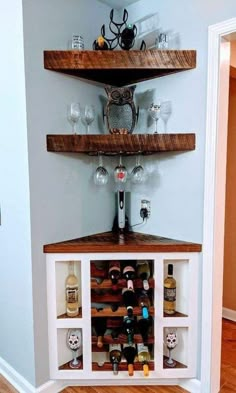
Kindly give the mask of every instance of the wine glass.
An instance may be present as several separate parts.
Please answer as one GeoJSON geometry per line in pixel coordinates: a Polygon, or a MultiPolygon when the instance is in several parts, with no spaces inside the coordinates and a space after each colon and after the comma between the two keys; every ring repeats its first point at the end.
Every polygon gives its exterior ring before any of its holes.
{"type": "Polygon", "coordinates": [[[148,110],[148,112],[152,118],[155,122],[155,129],[154,133],[156,134],[158,133],[157,126],[158,121],[161,115],[161,102],[162,101],[158,100],[155,105],[153,102],[151,106],[148,110]]]}
{"type": "Polygon", "coordinates": [[[81,348],[82,340],[81,334],[81,330],[79,329],[69,329],[67,333],[67,344],[68,346],[71,350],[73,354],[73,358],[69,363],[70,368],[77,369],[81,367],[81,361],[77,359],[78,350],[81,348]]]}
{"type": "Polygon", "coordinates": [[[160,116],[164,123],[164,132],[167,133],[167,123],[171,115],[172,111],[172,106],[171,101],[164,101],[163,103],[162,101],[161,107],[160,116]]]}
{"type": "Polygon", "coordinates": [[[165,330],[165,339],[164,341],[169,351],[169,357],[165,359],[165,365],[172,368],[176,366],[176,361],[172,359],[172,350],[176,347],[178,343],[177,330],[176,328],[168,328],[166,329],[165,330]]]}
{"type": "Polygon", "coordinates": [[[94,121],[95,117],[95,109],[93,105],[85,105],[85,107],[83,109],[82,116],[82,120],[85,125],[86,125],[87,129],[86,133],[89,134],[90,124],[94,121]]]}
{"type": "Polygon", "coordinates": [[[127,180],[127,172],[126,168],[122,163],[122,156],[120,156],[120,158],[119,165],[115,167],[114,172],[114,179],[116,183],[125,183],[127,180]]]}
{"type": "Polygon", "coordinates": [[[75,102],[73,102],[67,106],[67,118],[70,124],[72,124],[72,131],[75,135],[76,133],[76,125],[78,122],[81,116],[81,111],[80,104],[75,102]]]}
{"type": "Polygon", "coordinates": [[[103,162],[102,157],[103,156],[99,155],[99,163],[97,168],[94,174],[93,180],[94,178],[94,183],[99,186],[106,185],[108,181],[109,175],[108,171],[106,169],[103,165],[103,162]]]}
{"type": "Polygon", "coordinates": [[[131,182],[135,184],[140,184],[144,182],[145,180],[145,171],[143,167],[140,162],[140,156],[137,156],[136,159],[136,164],[131,173],[131,182]]]}

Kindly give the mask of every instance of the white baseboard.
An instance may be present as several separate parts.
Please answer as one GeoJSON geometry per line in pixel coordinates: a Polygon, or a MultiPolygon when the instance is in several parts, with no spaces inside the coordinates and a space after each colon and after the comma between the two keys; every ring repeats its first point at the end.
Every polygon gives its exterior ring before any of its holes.
{"type": "Polygon", "coordinates": [[[32,385],[3,359],[0,356],[0,372],[7,381],[20,393],[57,393],[61,391],[64,387],[64,384],[60,381],[50,381],[44,384],[37,388],[32,385]]]}
{"type": "Polygon", "coordinates": [[[229,320],[236,322],[236,311],[234,310],[233,310],[223,307],[222,312],[222,317],[229,320]]]}
{"type": "Polygon", "coordinates": [[[180,383],[179,385],[183,388],[187,390],[191,393],[201,393],[201,382],[199,380],[195,379],[188,379],[190,380],[185,380],[180,383]]]}

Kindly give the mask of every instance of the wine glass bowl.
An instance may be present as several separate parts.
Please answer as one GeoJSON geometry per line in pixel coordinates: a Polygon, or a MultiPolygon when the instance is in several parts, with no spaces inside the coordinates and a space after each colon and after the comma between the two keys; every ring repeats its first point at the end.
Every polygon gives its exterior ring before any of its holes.
{"type": "Polygon", "coordinates": [[[120,155],[120,160],[119,165],[116,166],[114,170],[114,179],[116,183],[125,183],[127,181],[127,177],[128,175],[126,167],[122,164],[122,158],[120,155]]]}
{"type": "Polygon", "coordinates": [[[102,156],[99,156],[99,163],[98,167],[97,167],[93,177],[95,185],[102,186],[108,184],[109,174],[107,170],[103,165],[102,156]]]}
{"type": "Polygon", "coordinates": [[[163,103],[162,101],[161,107],[160,116],[164,123],[164,132],[167,133],[167,124],[170,117],[172,113],[172,105],[171,101],[164,101],[163,103]]]}
{"type": "Polygon", "coordinates": [[[145,171],[143,167],[140,162],[140,157],[139,155],[136,159],[136,164],[134,168],[132,169],[131,176],[131,182],[135,184],[140,184],[144,182],[146,178],[145,173],[145,171]]]}
{"type": "Polygon", "coordinates": [[[75,102],[73,102],[67,106],[67,118],[69,122],[72,126],[72,131],[75,135],[76,133],[76,125],[78,122],[81,116],[81,111],[80,104],[75,102]]]}
{"type": "Polygon", "coordinates": [[[85,106],[82,111],[82,120],[83,122],[86,126],[86,133],[89,134],[90,126],[93,121],[94,121],[95,117],[95,110],[94,105],[85,105],[85,106]]]}
{"type": "Polygon", "coordinates": [[[159,119],[161,115],[161,100],[157,100],[155,105],[153,102],[152,104],[148,110],[148,112],[151,117],[155,122],[155,129],[154,133],[156,134],[158,133],[157,124],[159,119]]]}

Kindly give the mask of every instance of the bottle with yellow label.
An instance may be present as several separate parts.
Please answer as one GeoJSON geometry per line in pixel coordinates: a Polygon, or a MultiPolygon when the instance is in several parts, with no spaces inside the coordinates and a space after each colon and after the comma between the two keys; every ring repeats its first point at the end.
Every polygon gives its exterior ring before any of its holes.
{"type": "Polygon", "coordinates": [[[142,363],[143,364],[143,368],[144,376],[149,376],[149,368],[150,354],[147,346],[142,343],[138,343],[137,345],[138,361],[142,363]]]}

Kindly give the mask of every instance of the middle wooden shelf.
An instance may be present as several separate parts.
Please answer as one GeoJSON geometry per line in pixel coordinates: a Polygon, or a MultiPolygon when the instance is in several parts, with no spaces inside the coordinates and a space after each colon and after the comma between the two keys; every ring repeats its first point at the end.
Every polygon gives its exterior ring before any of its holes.
{"type": "Polygon", "coordinates": [[[116,134],[100,135],[96,134],[92,135],[56,134],[47,135],[47,151],[52,152],[62,152],[66,153],[70,152],[75,153],[80,153],[92,155],[104,154],[105,155],[130,155],[141,154],[145,155],[154,154],[159,152],[182,151],[189,151],[195,149],[195,133],[174,133],[172,134],[129,134],[124,135],[116,134]]]}

